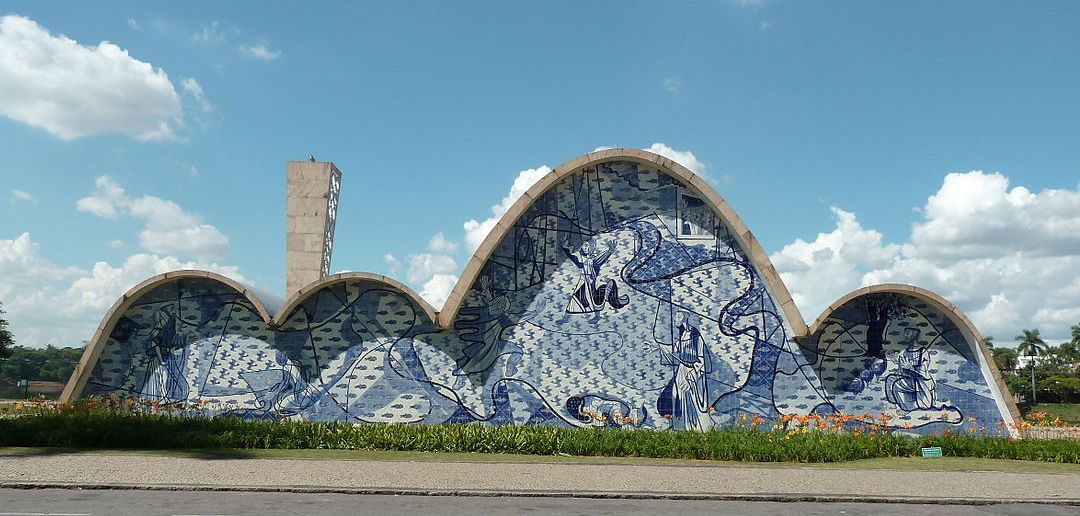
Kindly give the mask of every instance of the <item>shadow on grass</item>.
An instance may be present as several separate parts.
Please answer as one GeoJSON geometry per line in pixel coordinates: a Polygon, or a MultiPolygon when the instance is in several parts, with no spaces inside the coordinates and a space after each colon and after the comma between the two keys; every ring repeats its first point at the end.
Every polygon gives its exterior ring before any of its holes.
{"type": "Polygon", "coordinates": [[[80,454],[116,454],[120,455],[125,454],[155,456],[163,455],[194,458],[207,460],[246,459],[262,458],[264,455],[254,450],[232,449],[157,449],[133,448],[129,449],[91,448],[36,447],[0,447],[0,459],[67,455],[80,454]]]}

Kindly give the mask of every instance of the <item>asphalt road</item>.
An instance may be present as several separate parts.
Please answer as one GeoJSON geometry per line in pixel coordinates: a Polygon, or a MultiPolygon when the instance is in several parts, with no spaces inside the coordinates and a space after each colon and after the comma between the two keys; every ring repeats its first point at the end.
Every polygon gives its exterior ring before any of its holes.
{"type": "Polygon", "coordinates": [[[1077,507],[1031,504],[1003,504],[982,506],[860,503],[709,501],[697,500],[584,499],[578,498],[412,496],[285,493],[39,489],[0,489],[0,516],[60,515],[199,516],[303,514],[307,516],[354,514],[402,515],[477,516],[510,514],[611,515],[629,516],[668,513],[735,515],[752,514],[756,516],[779,515],[913,515],[953,516],[1026,515],[1040,516],[1075,515],[1080,512],[1077,507]]]}

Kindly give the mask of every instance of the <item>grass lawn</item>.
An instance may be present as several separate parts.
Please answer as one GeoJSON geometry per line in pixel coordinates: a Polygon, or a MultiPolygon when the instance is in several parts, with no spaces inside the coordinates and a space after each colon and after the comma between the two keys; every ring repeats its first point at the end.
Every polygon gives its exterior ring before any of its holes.
{"type": "Polygon", "coordinates": [[[1080,474],[1080,464],[964,457],[947,457],[930,459],[914,458],[879,458],[827,463],[797,463],[789,462],[775,463],[624,457],[544,456],[513,454],[449,453],[395,451],[331,450],[304,450],[198,449],[176,450],[85,450],[79,449],[0,447],[0,458],[35,455],[95,454],[149,455],[217,459],[257,459],[392,461],[425,462],[484,462],[551,463],[604,465],[707,467],[798,468],[915,471],[989,471],[1019,473],[1047,473],[1080,474]]]}
{"type": "Polygon", "coordinates": [[[1025,417],[1030,413],[1034,411],[1041,411],[1049,414],[1050,419],[1057,417],[1073,425],[1080,425],[1080,404],[1073,403],[1069,404],[1061,403],[1040,403],[1038,404],[1022,406],[1022,411],[1025,417]]]}

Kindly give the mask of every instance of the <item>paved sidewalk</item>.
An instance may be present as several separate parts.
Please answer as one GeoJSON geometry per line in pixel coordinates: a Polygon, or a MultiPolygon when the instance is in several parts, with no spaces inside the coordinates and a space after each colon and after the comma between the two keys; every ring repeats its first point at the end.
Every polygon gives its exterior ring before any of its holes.
{"type": "Polygon", "coordinates": [[[96,454],[66,453],[43,455],[0,455],[0,487],[15,488],[61,487],[143,489],[273,491],[499,496],[509,495],[565,497],[855,501],[961,503],[1032,502],[1080,505],[1080,473],[933,472],[830,468],[578,464],[564,463],[459,462],[314,459],[202,458],[125,454],[96,454]]]}

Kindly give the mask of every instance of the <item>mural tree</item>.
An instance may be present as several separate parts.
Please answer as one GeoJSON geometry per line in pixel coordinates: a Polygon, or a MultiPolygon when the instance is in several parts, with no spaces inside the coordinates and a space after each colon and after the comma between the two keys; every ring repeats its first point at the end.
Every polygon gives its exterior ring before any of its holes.
{"type": "Polygon", "coordinates": [[[901,316],[905,313],[907,307],[903,303],[900,296],[895,294],[880,294],[866,297],[867,331],[866,343],[867,347],[866,355],[881,359],[885,359],[884,345],[888,326],[890,320],[901,316]]]}

